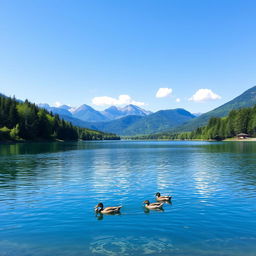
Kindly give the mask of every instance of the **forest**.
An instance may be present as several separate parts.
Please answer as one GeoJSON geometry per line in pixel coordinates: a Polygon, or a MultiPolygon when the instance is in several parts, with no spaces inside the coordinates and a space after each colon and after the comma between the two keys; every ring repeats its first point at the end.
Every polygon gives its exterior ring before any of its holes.
{"type": "Polygon", "coordinates": [[[198,139],[205,140],[222,140],[235,137],[238,133],[243,133],[247,134],[252,137],[256,137],[256,105],[251,108],[242,108],[237,110],[233,110],[229,113],[227,117],[221,118],[214,117],[209,120],[207,125],[203,127],[200,127],[195,130],[191,132],[175,133],[167,133],[169,132],[155,134],[139,137],[132,137],[132,139],[158,139],[175,140],[173,139],[184,140],[198,139]]]}
{"type": "Polygon", "coordinates": [[[12,98],[1,95],[0,98],[0,141],[31,141],[64,140],[64,141],[71,140],[101,140],[120,139],[120,137],[110,133],[105,133],[84,128],[81,128],[74,126],[69,122],[65,121],[58,116],[36,106],[35,104],[31,103],[27,100],[25,102],[19,101],[14,98],[12,98]]]}

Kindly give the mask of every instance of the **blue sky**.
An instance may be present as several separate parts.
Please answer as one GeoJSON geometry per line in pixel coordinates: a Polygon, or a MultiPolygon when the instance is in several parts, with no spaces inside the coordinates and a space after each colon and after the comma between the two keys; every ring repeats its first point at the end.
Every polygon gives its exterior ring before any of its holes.
{"type": "Polygon", "coordinates": [[[181,107],[193,112],[205,112],[226,102],[256,84],[256,15],[256,1],[239,0],[193,0],[147,0],[143,1],[97,0],[92,1],[42,0],[22,1],[0,0],[0,92],[23,99],[27,98],[36,103],[54,103],[59,102],[76,106],[86,103],[98,109],[104,109],[107,103],[121,104],[125,102],[133,102],[153,111],[181,107]],[[169,88],[169,95],[157,99],[156,94],[159,88],[169,88]],[[210,89],[206,91],[199,91],[198,97],[192,97],[199,89],[210,89]],[[121,95],[129,95],[124,97],[117,98],[121,95]]]}

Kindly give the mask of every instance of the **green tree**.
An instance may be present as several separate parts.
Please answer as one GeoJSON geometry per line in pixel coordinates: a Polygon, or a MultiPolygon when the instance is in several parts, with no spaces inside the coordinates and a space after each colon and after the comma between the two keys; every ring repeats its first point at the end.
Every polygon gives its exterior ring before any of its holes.
{"type": "Polygon", "coordinates": [[[14,128],[12,128],[10,132],[10,136],[12,140],[18,140],[19,138],[20,128],[18,123],[14,128]]]}

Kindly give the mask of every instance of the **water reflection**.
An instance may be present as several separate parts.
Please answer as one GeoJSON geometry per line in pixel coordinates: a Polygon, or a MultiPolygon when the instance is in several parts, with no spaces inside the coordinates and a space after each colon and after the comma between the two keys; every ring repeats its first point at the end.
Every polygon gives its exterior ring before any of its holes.
{"type": "Polygon", "coordinates": [[[99,220],[103,220],[103,219],[108,217],[109,216],[114,216],[112,217],[116,216],[119,216],[123,213],[106,213],[108,214],[104,213],[106,214],[98,213],[96,214],[95,215],[96,219],[99,220]]]}
{"type": "Polygon", "coordinates": [[[256,226],[254,217],[256,192],[256,144],[241,143],[151,142],[118,142],[63,143],[50,145],[31,144],[1,145],[0,166],[0,246],[6,255],[81,255],[121,255],[155,255],[204,255],[204,249],[211,255],[220,255],[225,248],[225,255],[243,255],[245,247],[255,249],[255,242],[251,238],[256,236],[256,226]],[[153,201],[157,192],[173,195],[173,205],[164,204],[164,212],[148,211],[140,205],[146,199],[153,201]],[[119,216],[96,216],[92,213],[93,205],[102,200],[107,205],[124,205],[123,214],[119,216]],[[217,236],[219,241],[213,241],[217,236]]]}
{"type": "Polygon", "coordinates": [[[191,163],[191,168],[194,170],[192,174],[192,178],[191,182],[195,181],[194,182],[194,186],[197,192],[201,197],[205,198],[209,198],[213,196],[214,194],[220,190],[219,186],[220,180],[220,166],[218,166],[218,163],[213,162],[211,157],[210,159],[206,153],[205,156],[195,154],[193,161],[191,163]]]}
{"type": "Polygon", "coordinates": [[[144,212],[145,214],[149,214],[151,212],[164,212],[165,211],[164,208],[156,209],[149,209],[145,207],[144,208],[144,212]]]}

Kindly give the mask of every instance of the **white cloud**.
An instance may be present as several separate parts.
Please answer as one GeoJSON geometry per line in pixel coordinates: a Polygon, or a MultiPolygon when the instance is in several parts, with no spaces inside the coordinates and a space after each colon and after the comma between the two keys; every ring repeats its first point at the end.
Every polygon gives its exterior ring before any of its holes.
{"type": "Polygon", "coordinates": [[[162,98],[166,97],[172,93],[172,89],[170,88],[159,88],[155,96],[157,97],[155,98],[162,98]]]}
{"type": "Polygon", "coordinates": [[[57,101],[54,103],[55,108],[56,107],[59,107],[64,104],[60,103],[62,102],[57,101]]]}
{"type": "Polygon", "coordinates": [[[221,99],[221,96],[220,96],[212,91],[211,89],[199,89],[190,99],[189,97],[189,101],[200,102],[211,100],[214,100],[221,99]]]}
{"type": "Polygon", "coordinates": [[[57,108],[61,106],[66,106],[71,107],[71,105],[69,104],[64,104],[58,101],[57,101],[51,106],[56,107],[57,107],[57,108]]]}
{"type": "Polygon", "coordinates": [[[141,106],[145,105],[145,103],[143,102],[134,101],[129,95],[119,95],[119,97],[117,98],[113,98],[108,96],[94,97],[92,100],[92,104],[98,106],[116,106],[132,104],[134,105],[141,106]]]}
{"type": "Polygon", "coordinates": [[[178,103],[181,101],[180,98],[177,98],[176,101],[178,103]]]}

